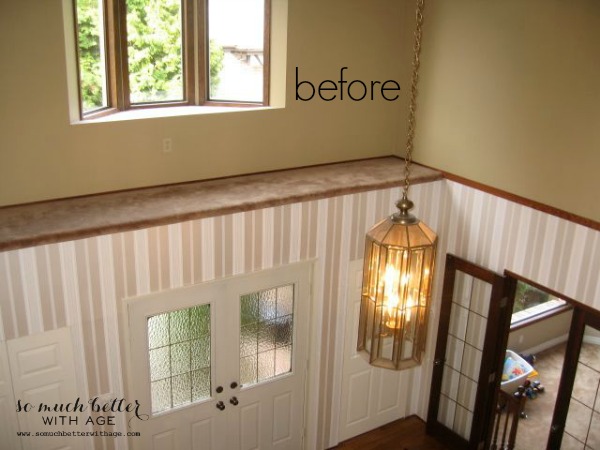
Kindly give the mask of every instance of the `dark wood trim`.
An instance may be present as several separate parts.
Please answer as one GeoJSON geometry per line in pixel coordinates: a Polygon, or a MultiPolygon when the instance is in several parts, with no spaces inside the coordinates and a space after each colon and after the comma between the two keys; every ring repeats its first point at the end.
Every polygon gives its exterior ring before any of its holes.
{"type": "Polygon", "coordinates": [[[568,296],[546,287],[538,283],[527,278],[517,274],[509,270],[505,270],[504,272],[506,276],[508,276],[524,282],[538,289],[546,292],[554,296],[564,300],[571,304],[571,306],[578,308],[584,311],[589,314],[596,314],[597,310],[593,308],[588,305],[583,303],[568,296]]]}
{"type": "Polygon", "coordinates": [[[495,376],[493,381],[489,387],[490,391],[488,393],[490,401],[489,408],[485,411],[484,426],[488,428],[483,431],[484,448],[489,448],[493,434],[494,419],[496,414],[496,406],[498,402],[499,389],[498,388],[501,384],[504,361],[510,330],[510,326],[511,312],[513,308],[516,289],[516,280],[507,276],[503,276],[503,282],[504,286],[502,288],[503,294],[499,311],[499,316],[495,319],[498,323],[496,332],[499,337],[496,340],[496,347],[490,350],[496,357],[491,369],[495,370],[495,376]]]}
{"type": "Polygon", "coordinates": [[[490,433],[494,415],[497,387],[500,383],[502,359],[499,354],[508,337],[502,327],[506,328],[506,309],[508,302],[506,295],[506,282],[504,277],[491,271],[450,254],[447,254],[444,275],[440,315],[435,353],[427,421],[427,432],[433,436],[446,440],[453,439],[457,449],[478,449],[481,443],[489,442],[491,437],[490,433]],[[477,386],[475,408],[469,442],[465,441],[438,421],[439,405],[441,397],[441,389],[454,291],[455,278],[458,271],[492,285],[485,337],[482,349],[482,357],[477,386]]]}
{"type": "Polygon", "coordinates": [[[517,281],[521,281],[537,289],[545,292],[553,296],[567,301],[573,303],[578,303],[577,301],[565,295],[553,290],[538,283],[509,270],[505,270],[504,274],[517,280],[517,281]]]}
{"type": "Polygon", "coordinates": [[[432,435],[437,436],[441,426],[437,419],[439,411],[439,404],[441,396],[441,389],[443,374],[448,335],[456,270],[456,258],[450,254],[446,254],[440,309],[436,344],[435,348],[433,369],[427,420],[427,433],[432,435]]]}
{"type": "Polygon", "coordinates": [[[482,353],[482,358],[478,383],[472,429],[473,430],[470,442],[472,449],[478,449],[480,442],[489,442],[491,428],[496,410],[497,389],[501,380],[501,371],[503,363],[502,338],[505,332],[501,327],[507,314],[508,300],[506,294],[505,278],[493,272],[486,270],[493,279],[487,322],[487,326],[482,353]]]}
{"type": "Polygon", "coordinates": [[[575,308],[569,334],[565,354],[559,387],[556,400],[547,447],[547,450],[552,450],[560,448],[565,425],[568,413],[572,390],[575,382],[576,372],[585,326],[585,314],[582,310],[575,308]]]}
{"type": "Polygon", "coordinates": [[[435,170],[439,170],[443,175],[447,179],[473,188],[516,203],[545,213],[595,230],[600,231],[600,222],[572,213],[560,209],[543,203],[520,196],[516,194],[475,181],[438,169],[424,165],[435,170]]]}
{"type": "Polygon", "coordinates": [[[585,325],[588,325],[598,330],[600,330],[600,312],[597,310],[593,310],[591,311],[584,311],[585,315],[585,325]]]}
{"type": "Polygon", "coordinates": [[[481,266],[467,261],[451,254],[448,255],[454,258],[454,263],[456,270],[458,270],[474,277],[482,280],[492,285],[496,282],[497,278],[497,274],[481,266]]]}

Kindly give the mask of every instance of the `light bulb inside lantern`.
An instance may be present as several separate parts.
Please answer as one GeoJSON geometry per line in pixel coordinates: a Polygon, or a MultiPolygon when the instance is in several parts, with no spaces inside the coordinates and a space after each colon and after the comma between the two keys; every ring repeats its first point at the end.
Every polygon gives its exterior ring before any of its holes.
{"type": "Polygon", "coordinates": [[[413,306],[415,306],[415,304],[411,296],[409,296],[406,303],[406,312],[405,314],[407,323],[410,322],[411,318],[411,311],[413,306]]]}
{"type": "Polygon", "coordinates": [[[385,301],[386,307],[387,305],[388,314],[392,314],[394,309],[398,308],[399,301],[398,292],[398,288],[399,270],[389,264],[386,269],[384,280],[385,284],[385,289],[384,293],[385,301]]]}
{"type": "Polygon", "coordinates": [[[400,271],[391,265],[387,265],[384,280],[385,284],[384,299],[384,304],[386,307],[388,318],[385,325],[391,328],[398,328],[399,326],[395,318],[399,303],[399,288],[398,284],[400,276],[400,271]]]}
{"type": "Polygon", "coordinates": [[[406,323],[410,322],[411,318],[411,310],[410,308],[414,306],[414,302],[411,296],[408,297],[405,307],[399,310],[400,306],[400,294],[404,291],[410,280],[410,274],[404,274],[400,277],[400,270],[391,265],[387,265],[384,277],[385,288],[384,289],[384,304],[388,318],[385,323],[388,328],[397,329],[402,325],[402,317],[405,316],[406,323]]]}

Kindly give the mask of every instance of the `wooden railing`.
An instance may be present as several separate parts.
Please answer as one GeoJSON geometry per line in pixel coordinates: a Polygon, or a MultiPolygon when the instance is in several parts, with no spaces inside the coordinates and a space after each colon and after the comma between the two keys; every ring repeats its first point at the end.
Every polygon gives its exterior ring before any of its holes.
{"type": "Polygon", "coordinates": [[[498,406],[494,421],[493,434],[490,450],[514,450],[519,420],[523,411],[526,398],[525,389],[521,386],[518,391],[511,395],[498,388],[498,406]]]}

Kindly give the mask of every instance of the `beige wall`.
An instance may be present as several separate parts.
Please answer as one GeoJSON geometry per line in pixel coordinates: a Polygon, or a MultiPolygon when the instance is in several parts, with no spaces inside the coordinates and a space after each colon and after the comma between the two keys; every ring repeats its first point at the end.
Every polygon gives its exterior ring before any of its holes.
{"type": "MultiPolygon", "coordinates": [[[[2,59],[0,117],[0,205],[129,188],[389,154],[403,154],[410,55],[412,36],[406,31],[414,25],[411,0],[331,0],[289,0],[287,108],[269,111],[166,118],[71,126],[68,111],[65,54],[61,0],[0,0],[0,55],[2,59]],[[302,77],[317,82],[327,78],[336,79],[341,66],[349,66],[348,76],[365,80],[396,78],[402,85],[401,102],[295,102],[294,67],[299,66],[302,77]],[[162,154],[161,145],[165,136],[173,139],[174,153],[162,154]]],[[[599,221],[600,203],[594,198],[600,187],[597,174],[600,163],[600,41],[600,3],[596,0],[529,0],[523,1],[427,0],[415,160],[599,221]]]]}
{"type": "Polygon", "coordinates": [[[519,353],[531,351],[538,352],[556,345],[560,339],[568,337],[572,315],[572,310],[567,312],[557,315],[551,317],[516,330],[510,333],[507,348],[519,353]]]}
{"type": "Polygon", "coordinates": [[[295,67],[299,66],[301,77],[316,82],[329,78],[337,80],[341,66],[348,66],[346,77],[367,80],[397,79],[405,88],[408,70],[409,47],[398,22],[405,4],[392,0],[333,0],[289,0],[287,107],[279,110],[181,117],[71,126],[68,112],[64,33],[61,0],[0,0],[0,87],[0,205],[143,186],[391,154],[397,151],[399,123],[405,124],[405,90],[401,94],[401,101],[324,102],[319,100],[295,102],[295,67]],[[169,154],[161,153],[162,139],[172,137],[174,152],[169,154]]]}
{"type": "Polygon", "coordinates": [[[600,220],[599,184],[600,154],[600,4],[597,0],[483,0],[427,0],[418,118],[416,160],[453,173],[596,220],[600,220]]]}

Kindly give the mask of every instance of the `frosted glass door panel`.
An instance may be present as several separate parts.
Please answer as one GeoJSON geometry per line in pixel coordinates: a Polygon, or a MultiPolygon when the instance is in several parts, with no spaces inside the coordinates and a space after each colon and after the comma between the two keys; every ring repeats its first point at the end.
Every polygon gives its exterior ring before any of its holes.
{"type": "Polygon", "coordinates": [[[179,406],[207,399],[211,396],[211,368],[210,303],[156,315],[149,317],[147,322],[151,391],[152,414],[179,406]]]}
{"type": "Polygon", "coordinates": [[[288,285],[243,295],[240,299],[240,382],[245,387],[277,377],[291,371],[294,317],[293,313],[294,301],[294,285],[288,285]]]}
{"type": "Polygon", "coordinates": [[[489,312],[492,286],[488,283],[457,270],[451,307],[450,321],[443,374],[440,403],[438,413],[438,421],[467,440],[470,438],[476,397],[488,316],[489,312]]]}

